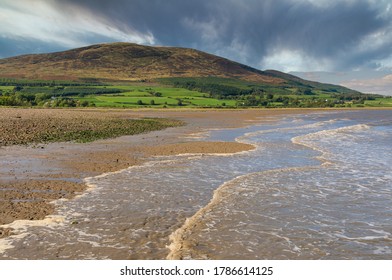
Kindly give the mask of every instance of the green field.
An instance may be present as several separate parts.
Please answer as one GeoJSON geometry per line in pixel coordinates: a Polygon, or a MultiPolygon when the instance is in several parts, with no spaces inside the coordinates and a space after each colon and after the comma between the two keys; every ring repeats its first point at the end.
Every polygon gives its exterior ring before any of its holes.
{"type": "Polygon", "coordinates": [[[0,79],[0,106],[77,107],[146,108],[171,108],[175,107],[196,108],[225,108],[248,107],[280,108],[285,107],[319,108],[330,107],[392,107],[392,97],[386,97],[375,95],[363,94],[333,85],[320,87],[316,87],[312,85],[292,82],[276,86],[255,83],[233,79],[210,77],[204,78],[181,78],[159,79],[155,81],[142,83],[114,84],[90,83],[59,81],[36,81],[0,79]]]}
{"type": "Polygon", "coordinates": [[[124,91],[118,94],[111,94],[89,95],[82,97],[76,96],[72,97],[81,102],[86,101],[93,103],[98,107],[122,107],[126,108],[133,107],[175,107],[181,106],[194,107],[211,107],[222,106],[222,104],[226,104],[226,106],[235,106],[236,102],[235,100],[230,100],[210,98],[204,93],[181,88],[177,88],[162,86],[150,86],[129,85],[125,86],[110,86],[106,88],[120,89],[120,90],[124,91]]]}
{"type": "Polygon", "coordinates": [[[46,100],[41,104],[31,104],[34,105],[50,106],[54,99],[62,96],[76,101],[76,104],[83,104],[83,102],[88,102],[88,106],[105,107],[139,108],[148,106],[156,108],[185,106],[183,107],[212,107],[227,106],[235,106],[237,101],[226,99],[218,99],[209,97],[204,93],[197,91],[163,85],[142,85],[137,84],[133,85],[105,85],[65,86],[49,86],[45,85],[31,86],[22,86],[21,90],[15,93],[15,86],[0,86],[0,101],[6,99],[11,96],[19,97],[25,101],[20,104],[22,106],[29,103],[39,95],[46,95],[52,100],[46,100]],[[110,91],[113,90],[113,93],[97,93],[100,91],[110,91]]]}
{"type": "Polygon", "coordinates": [[[366,101],[365,104],[368,107],[392,107],[392,97],[388,97],[390,98],[376,98],[376,100],[370,101],[366,101]]]}

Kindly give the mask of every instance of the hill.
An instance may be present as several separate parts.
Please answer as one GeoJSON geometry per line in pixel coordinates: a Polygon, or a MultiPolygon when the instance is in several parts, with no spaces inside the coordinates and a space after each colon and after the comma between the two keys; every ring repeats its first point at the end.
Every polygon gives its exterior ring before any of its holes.
{"type": "Polygon", "coordinates": [[[75,80],[86,79],[134,81],[149,79],[175,77],[205,77],[210,76],[230,78],[235,78],[257,82],[276,84],[284,83],[284,79],[271,75],[267,75],[263,72],[245,65],[203,52],[192,49],[171,47],[155,47],[126,43],[113,43],[109,44],[101,44],[59,52],[44,54],[23,55],[0,60],[0,77],[4,77],[20,79],[65,80],[75,80]]]}
{"type": "MultiPolygon", "coordinates": [[[[274,86],[302,86],[314,88],[330,88],[330,85],[307,81],[292,75],[272,70],[263,71],[217,56],[193,49],[173,47],[158,47],[146,46],[129,43],[112,43],[108,44],[99,44],[56,53],[23,55],[4,59],[0,59],[0,78],[7,78],[37,80],[69,80],[132,81],[148,80],[160,78],[218,77],[236,79],[274,86]]],[[[333,88],[339,92],[353,92],[342,87],[334,86],[333,88]]]]}
{"type": "Polygon", "coordinates": [[[155,47],[126,43],[111,43],[94,45],[56,53],[25,55],[0,60],[0,106],[33,106],[56,107],[92,106],[113,107],[176,107],[180,106],[197,107],[266,107],[270,108],[287,107],[333,107],[370,106],[385,106],[385,101],[381,96],[365,95],[353,90],[340,86],[304,80],[293,75],[273,70],[262,71],[230,60],[193,49],[172,47],[155,47]]]}

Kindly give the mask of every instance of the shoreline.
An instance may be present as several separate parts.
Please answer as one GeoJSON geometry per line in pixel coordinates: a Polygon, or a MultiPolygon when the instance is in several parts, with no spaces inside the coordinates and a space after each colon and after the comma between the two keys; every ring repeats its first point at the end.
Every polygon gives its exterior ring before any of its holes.
{"type": "MultiPolygon", "coordinates": [[[[186,154],[230,154],[255,149],[252,145],[235,142],[217,142],[199,141],[209,130],[245,127],[253,123],[271,121],[275,118],[279,119],[286,115],[315,112],[320,110],[309,109],[255,110],[208,110],[136,111],[127,111],[109,110],[124,118],[149,117],[167,118],[184,121],[187,125],[180,127],[174,127],[147,133],[101,140],[88,143],[78,144],[73,142],[42,144],[31,146],[14,146],[0,147],[0,190],[0,199],[4,201],[0,208],[0,238],[12,235],[12,230],[7,225],[17,220],[42,220],[49,215],[55,213],[55,207],[51,202],[61,198],[71,199],[78,195],[83,194],[88,187],[84,182],[84,178],[97,176],[104,173],[113,172],[144,163],[153,157],[186,154]]],[[[96,112],[101,110],[94,110],[88,109],[82,113],[96,112]]],[[[68,110],[72,113],[81,110],[68,110]]]]}

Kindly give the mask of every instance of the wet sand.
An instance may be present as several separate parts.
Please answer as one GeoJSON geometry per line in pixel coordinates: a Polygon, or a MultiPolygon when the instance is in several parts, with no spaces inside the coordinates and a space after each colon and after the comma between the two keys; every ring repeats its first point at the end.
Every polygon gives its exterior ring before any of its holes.
{"type": "MultiPolygon", "coordinates": [[[[110,110],[88,109],[84,110],[24,109],[8,109],[0,108],[0,115],[4,125],[9,120],[14,121],[19,118],[32,121],[24,121],[25,127],[21,126],[16,127],[8,126],[7,131],[1,133],[12,133],[26,137],[33,132],[34,122],[40,122],[51,116],[62,116],[65,126],[70,119],[81,118],[96,118],[103,115],[114,116],[120,118],[162,117],[184,121],[187,125],[148,133],[102,140],[82,144],[69,142],[45,144],[0,146],[0,225],[8,224],[16,220],[39,220],[55,211],[54,206],[51,201],[62,198],[71,199],[85,190],[84,178],[98,175],[107,172],[116,171],[140,164],[152,157],[181,154],[234,153],[252,149],[252,145],[230,142],[205,142],[198,140],[205,132],[211,129],[240,127],[256,122],[261,122],[267,117],[279,117],[289,114],[299,114],[315,110],[284,109],[280,110],[163,110],[156,111],[152,110],[129,111],[125,110],[110,110]]],[[[6,227],[0,228],[0,238],[12,234],[12,229],[6,227]]]]}

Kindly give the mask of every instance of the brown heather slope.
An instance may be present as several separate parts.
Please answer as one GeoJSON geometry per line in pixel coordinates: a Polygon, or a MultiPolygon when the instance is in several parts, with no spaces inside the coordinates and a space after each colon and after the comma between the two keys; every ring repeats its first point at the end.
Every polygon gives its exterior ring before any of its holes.
{"type": "Polygon", "coordinates": [[[171,77],[203,77],[210,76],[230,78],[237,78],[245,80],[270,84],[281,84],[286,80],[269,73],[252,68],[245,65],[203,52],[192,49],[171,47],[155,47],[126,43],[111,43],[109,44],[99,44],[60,52],[45,54],[24,55],[0,60],[0,77],[24,79],[63,80],[93,79],[134,81],[138,80],[171,77]]]}

